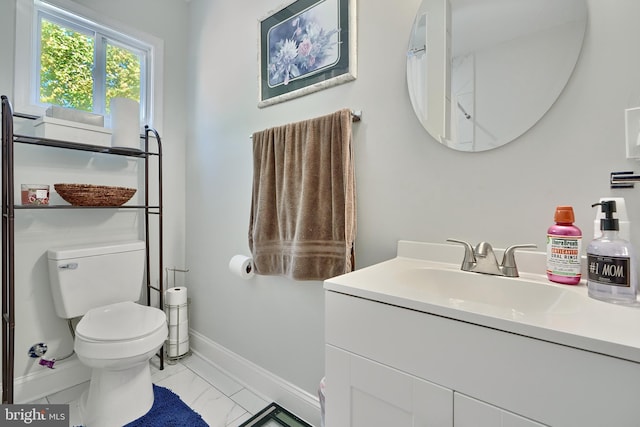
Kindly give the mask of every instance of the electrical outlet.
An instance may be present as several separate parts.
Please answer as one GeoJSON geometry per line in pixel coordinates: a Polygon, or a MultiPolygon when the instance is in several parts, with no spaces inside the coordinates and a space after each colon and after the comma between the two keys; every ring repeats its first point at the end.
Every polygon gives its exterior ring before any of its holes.
{"type": "Polygon", "coordinates": [[[627,159],[640,159],[640,107],[625,110],[625,127],[626,149],[626,155],[627,159]]]}

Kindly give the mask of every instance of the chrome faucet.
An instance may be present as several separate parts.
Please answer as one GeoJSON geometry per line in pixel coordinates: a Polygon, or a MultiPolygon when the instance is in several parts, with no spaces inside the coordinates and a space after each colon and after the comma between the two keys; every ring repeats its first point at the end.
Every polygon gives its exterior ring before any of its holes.
{"type": "Polygon", "coordinates": [[[460,244],[465,247],[465,253],[460,270],[472,272],[510,277],[519,277],[515,257],[515,253],[516,249],[525,248],[536,248],[536,244],[527,244],[513,245],[505,249],[501,265],[499,264],[492,247],[488,242],[482,242],[478,243],[475,249],[468,242],[449,238],[447,241],[460,244]]]}

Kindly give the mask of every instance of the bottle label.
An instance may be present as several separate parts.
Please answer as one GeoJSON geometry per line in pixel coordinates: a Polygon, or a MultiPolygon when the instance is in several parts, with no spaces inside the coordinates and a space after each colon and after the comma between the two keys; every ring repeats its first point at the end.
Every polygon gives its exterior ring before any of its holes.
{"type": "Polygon", "coordinates": [[[581,236],[567,236],[547,235],[547,272],[555,275],[569,277],[581,277],[581,260],[580,256],[581,250],[581,236]]]}
{"type": "Polygon", "coordinates": [[[630,258],[626,257],[620,257],[601,255],[587,254],[588,264],[588,281],[600,284],[621,287],[631,287],[630,268],[630,258]]]}

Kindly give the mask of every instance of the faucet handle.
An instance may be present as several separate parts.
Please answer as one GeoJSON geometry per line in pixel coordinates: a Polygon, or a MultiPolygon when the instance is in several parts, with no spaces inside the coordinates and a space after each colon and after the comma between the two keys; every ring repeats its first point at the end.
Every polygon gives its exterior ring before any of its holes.
{"type": "Polygon", "coordinates": [[[537,244],[516,244],[518,245],[513,245],[507,248],[504,253],[502,263],[500,268],[505,276],[512,277],[517,277],[519,276],[516,264],[515,257],[515,253],[516,249],[529,248],[537,248],[537,244]]]}
{"type": "Polygon", "coordinates": [[[476,262],[475,256],[474,254],[474,250],[471,244],[465,241],[449,238],[445,241],[449,242],[461,244],[465,247],[465,251],[464,258],[462,264],[462,268],[463,270],[471,268],[472,264],[476,262]]]}

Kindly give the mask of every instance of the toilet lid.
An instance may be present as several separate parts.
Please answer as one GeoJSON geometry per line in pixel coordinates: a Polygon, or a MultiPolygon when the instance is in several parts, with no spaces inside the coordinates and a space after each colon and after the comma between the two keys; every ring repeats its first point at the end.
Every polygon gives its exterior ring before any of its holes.
{"type": "Polygon", "coordinates": [[[89,310],[80,321],[76,328],[76,335],[88,340],[107,341],[121,341],[141,338],[154,332],[158,329],[166,325],[166,316],[164,312],[156,308],[141,305],[133,302],[127,301],[96,308],[89,310]]]}

